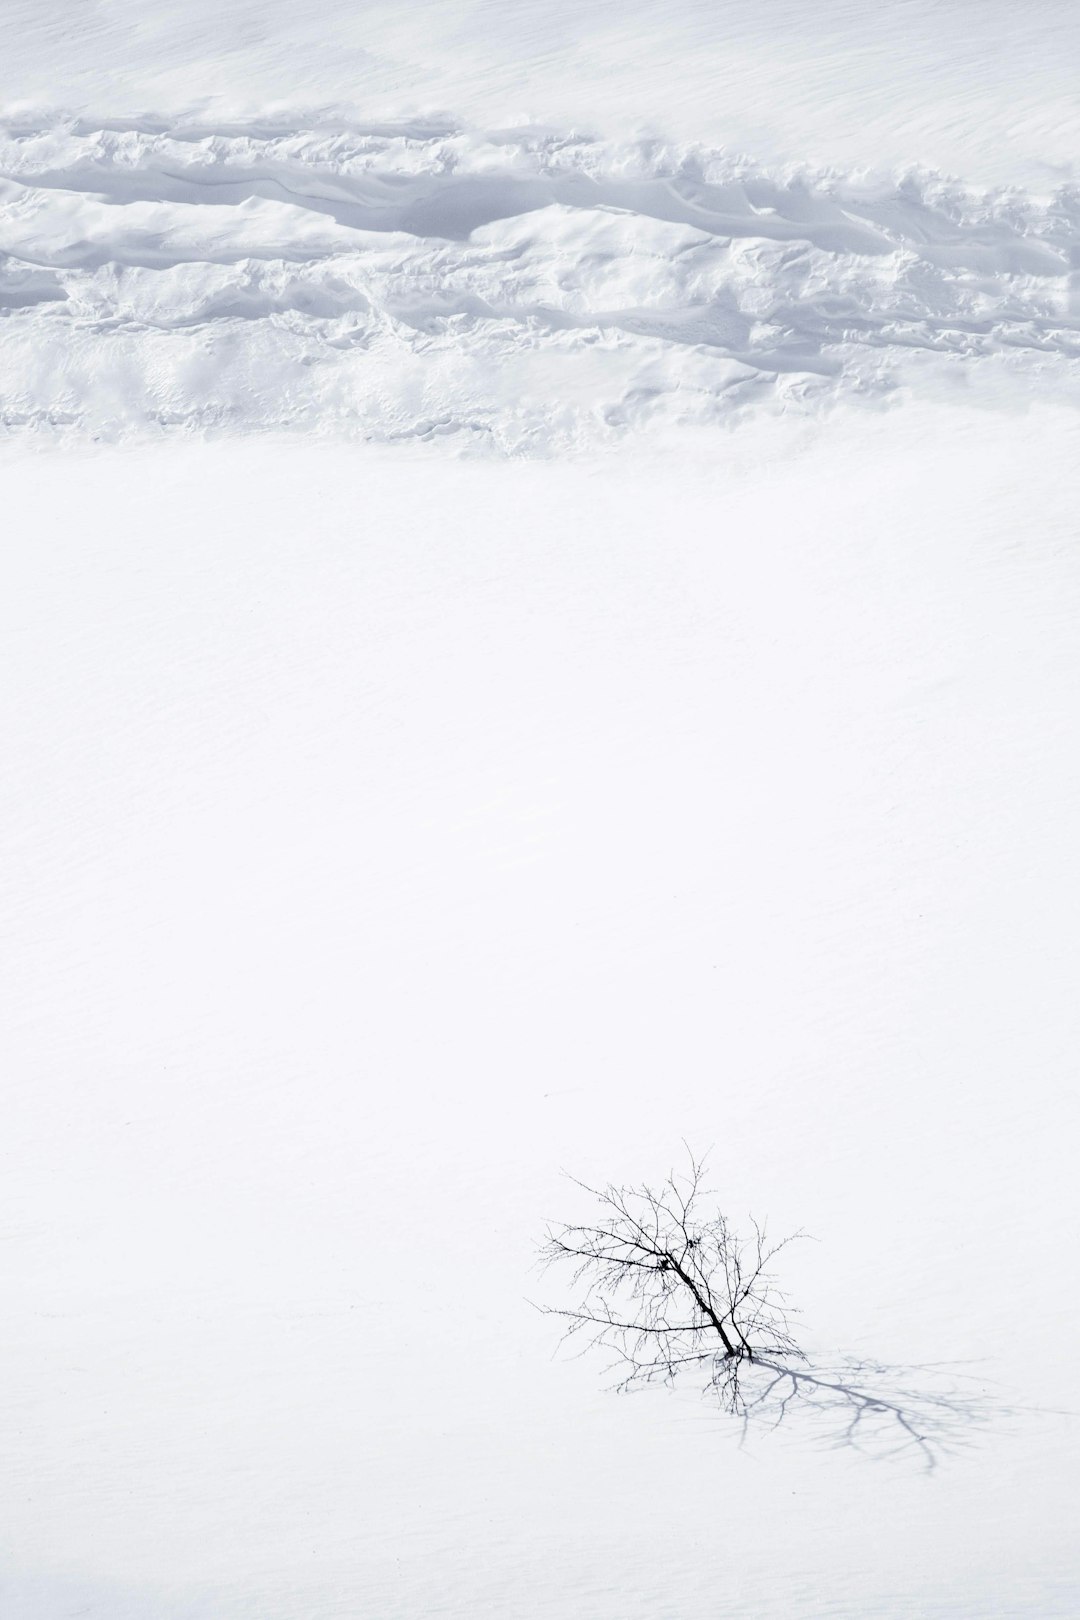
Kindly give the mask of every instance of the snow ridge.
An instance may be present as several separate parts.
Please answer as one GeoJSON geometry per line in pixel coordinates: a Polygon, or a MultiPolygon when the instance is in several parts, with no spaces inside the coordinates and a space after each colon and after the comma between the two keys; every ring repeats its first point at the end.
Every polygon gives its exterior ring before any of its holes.
{"type": "Polygon", "coordinates": [[[942,392],[980,372],[982,388],[1080,397],[1080,190],[979,192],[935,174],[868,176],[769,170],[726,153],[647,142],[617,144],[538,128],[484,134],[446,124],[321,128],[87,123],[71,120],[0,127],[0,425],[119,437],[166,428],[351,430],[382,441],[454,433],[501,452],[543,453],[609,440],[650,424],[720,424],[755,408],[817,408],[839,398],[885,399],[904,389],[942,392]]]}

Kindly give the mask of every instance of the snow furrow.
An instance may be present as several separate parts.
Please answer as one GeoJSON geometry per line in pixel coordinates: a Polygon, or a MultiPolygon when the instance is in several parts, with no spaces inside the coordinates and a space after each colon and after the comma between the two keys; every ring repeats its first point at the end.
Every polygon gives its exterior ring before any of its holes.
{"type": "Polygon", "coordinates": [[[443,126],[326,130],[101,127],[70,123],[0,130],[0,422],[8,427],[58,424],[113,438],[161,425],[350,429],[387,438],[459,429],[502,451],[567,449],[656,421],[716,423],[753,407],[822,406],[839,397],[884,398],[903,388],[938,391],[967,382],[976,365],[1004,390],[1053,389],[1074,398],[1080,373],[1080,191],[981,193],[928,173],[886,177],[770,171],[720,152],[643,143],[620,146],[537,130],[489,135],[443,126]]]}

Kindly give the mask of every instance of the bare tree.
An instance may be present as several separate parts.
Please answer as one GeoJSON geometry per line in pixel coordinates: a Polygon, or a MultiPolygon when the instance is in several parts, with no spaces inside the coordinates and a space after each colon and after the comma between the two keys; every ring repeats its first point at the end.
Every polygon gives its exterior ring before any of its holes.
{"type": "Polygon", "coordinates": [[[688,1170],[670,1173],[661,1186],[592,1188],[575,1182],[598,1201],[599,1210],[592,1224],[550,1226],[541,1253],[542,1264],[571,1267],[579,1298],[575,1308],[540,1307],[566,1322],[566,1336],[610,1353],[621,1390],[691,1378],[741,1425],[743,1439],[754,1422],[775,1427],[797,1412],[823,1426],[831,1443],[879,1452],[915,1451],[929,1470],[957,1444],[971,1424],[987,1420],[987,1403],[958,1391],[955,1375],[940,1367],[903,1368],[843,1357],[833,1367],[811,1361],[794,1336],[795,1313],[775,1280],[774,1262],[802,1233],[771,1242],[765,1227],[752,1220],[743,1235],[710,1202],[704,1184],[705,1164],[688,1151],[688,1170]]]}

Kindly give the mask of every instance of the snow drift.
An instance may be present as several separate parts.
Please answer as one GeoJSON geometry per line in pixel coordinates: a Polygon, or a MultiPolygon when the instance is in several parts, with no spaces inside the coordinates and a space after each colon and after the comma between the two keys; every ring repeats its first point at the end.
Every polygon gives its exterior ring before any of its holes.
{"type": "Polygon", "coordinates": [[[844,397],[884,401],[900,390],[940,397],[977,387],[983,398],[1077,397],[1080,358],[1080,189],[1065,185],[1047,194],[971,189],[929,172],[890,177],[768,168],[712,150],[651,141],[613,143],[535,129],[486,134],[445,124],[303,130],[265,122],[244,127],[67,122],[47,128],[8,124],[0,148],[0,424],[66,427],[106,439],[164,427],[346,429],[383,441],[448,433],[504,451],[544,452],[611,440],[636,427],[725,423],[755,408],[819,407],[844,397]]]}

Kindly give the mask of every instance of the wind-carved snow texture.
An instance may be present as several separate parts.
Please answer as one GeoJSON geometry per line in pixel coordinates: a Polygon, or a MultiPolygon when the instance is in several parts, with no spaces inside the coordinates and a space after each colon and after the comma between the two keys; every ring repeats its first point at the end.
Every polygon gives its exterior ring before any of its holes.
{"type": "Polygon", "coordinates": [[[884,397],[901,388],[937,393],[980,372],[980,389],[1080,395],[1080,189],[1046,196],[977,192],[928,173],[886,178],[768,171],[723,154],[645,142],[627,146],[534,130],[484,135],[448,126],[321,130],[131,126],[92,127],[73,121],[0,130],[0,419],[6,428],[65,425],[105,439],[161,428],[344,428],[384,440],[457,432],[498,450],[541,453],[610,439],[645,423],[716,424],[754,408],[818,407],[843,396],[884,397]]]}

